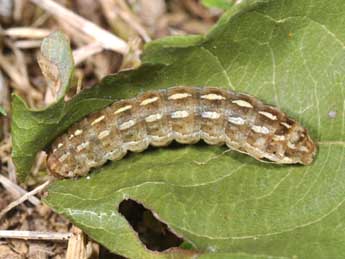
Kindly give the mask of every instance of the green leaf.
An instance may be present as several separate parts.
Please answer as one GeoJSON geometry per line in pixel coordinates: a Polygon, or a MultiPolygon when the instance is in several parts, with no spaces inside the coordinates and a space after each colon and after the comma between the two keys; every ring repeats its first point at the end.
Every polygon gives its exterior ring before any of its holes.
{"type": "MultiPolygon", "coordinates": [[[[38,151],[42,150],[47,144],[62,131],[60,127],[64,127],[64,123],[68,124],[68,120],[64,117],[71,107],[72,109],[74,104],[65,104],[63,98],[69,86],[74,70],[74,64],[69,40],[62,32],[56,31],[43,40],[41,47],[41,54],[39,57],[40,66],[49,86],[58,89],[57,98],[55,103],[43,110],[32,110],[27,107],[22,99],[18,95],[13,95],[12,102],[12,132],[13,150],[12,154],[19,178],[23,181],[29,173],[38,151]],[[64,122],[60,121],[64,118],[64,122]]],[[[67,117],[73,117],[73,114],[68,114],[67,117]]],[[[69,125],[65,125],[65,128],[69,125]]]]}
{"type": "Polygon", "coordinates": [[[202,0],[202,4],[207,7],[210,8],[214,8],[225,9],[225,10],[230,8],[235,4],[236,0],[202,0]]]}
{"type": "Polygon", "coordinates": [[[0,107],[0,115],[6,116],[7,114],[5,110],[1,105],[0,107]]]}
{"type": "MultiPolygon", "coordinates": [[[[59,181],[51,186],[46,202],[58,212],[63,214],[93,238],[115,252],[129,258],[181,258],[190,256],[186,250],[167,251],[163,253],[153,252],[145,248],[134,231],[117,209],[121,201],[128,199],[136,200],[151,210],[176,233],[200,253],[200,258],[266,258],[270,257],[289,258],[345,258],[345,233],[344,228],[345,210],[345,28],[342,24],[345,11],[345,1],[297,0],[275,0],[255,6],[256,1],[247,2],[245,6],[236,5],[224,14],[217,25],[206,36],[174,37],[160,40],[147,45],[143,58],[144,64],[137,70],[106,77],[97,87],[83,93],[67,103],[53,108],[45,114],[28,112],[25,117],[17,117],[15,123],[27,126],[26,139],[34,146],[36,130],[44,131],[42,143],[46,144],[77,120],[117,99],[131,97],[145,90],[164,88],[175,85],[212,85],[249,93],[269,103],[276,105],[306,126],[318,145],[318,154],[315,162],[310,166],[281,166],[261,163],[247,156],[234,152],[224,153],[226,147],[213,147],[203,144],[157,149],[153,148],[138,154],[130,154],[120,161],[115,161],[95,171],[89,178],[59,181]],[[29,127],[33,120],[41,122],[36,129],[29,127]]],[[[21,107],[18,99],[14,106],[21,107]]],[[[18,149],[24,144],[18,141],[18,149]]]]}

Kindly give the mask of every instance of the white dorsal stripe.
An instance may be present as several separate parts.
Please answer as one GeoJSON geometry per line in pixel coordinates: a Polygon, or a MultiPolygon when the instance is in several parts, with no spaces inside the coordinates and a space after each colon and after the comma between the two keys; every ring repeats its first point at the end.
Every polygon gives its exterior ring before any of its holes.
{"type": "Polygon", "coordinates": [[[91,124],[92,125],[94,125],[102,121],[103,119],[104,121],[105,116],[103,115],[99,117],[94,120],[91,124]]]}
{"type": "Polygon", "coordinates": [[[128,105],[121,107],[117,110],[113,113],[115,114],[118,114],[122,112],[126,111],[132,108],[132,105],[128,105]]]}
{"type": "Polygon", "coordinates": [[[87,141],[85,142],[84,142],[78,145],[77,148],[77,152],[79,152],[89,146],[89,142],[87,141]]]}
{"type": "Polygon", "coordinates": [[[156,96],[155,97],[144,99],[140,104],[140,106],[142,106],[155,102],[160,98],[156,96]]]}
{"type": "Polygon", "coordinates": [[[253,125],[251,128],[254,132],[264,134],[269,134],[270,132],[270,130],[266,127],[265,126],[253,125]]]}
{"type": "Polygon", "coordinates": [[[128,121],[127,121],[123,123],[119,126],[119,130],[125,130],[129,128],[130,128],[136,124],[136,121],[134,120],[130,120],[128,121]]]}
{"type": "Polygon", "coordinates": [[[203,118],[216,119],[220,118],[220,113],[216,112],[206,111],[204,113],[203,111],[201,115],[203,118]]]}
{"type": "Polygon", "coordinates": [[[291,125],[288,124],[284,122],[281,122],[280,124],[289,129],[291,128],[291,125]]]}
{"type": "Polygon", "coordinates": [[[203,96],[202,94],[201,99],[214,100],[225,100],[226,98],[224,96],[212,93],[204,95],[203,96]]]}
{"type": "Polygon", "coordinates": [[[184,110],[180,111],[176,111],[171,113],[171,118],[185,118],[189,116],[189,112],[184,110]]]}
{"type": "Polygon", "coordinates": [[[309,152],[309,149],[307,147],[303,146],[299,147],[299,150],[303,152],[309,152]]]}
{"type": "Polygon", "coordinates": [[[62,163],[65,159],[66,161],[66,159],[70,154],[70,152],[68,152],[64,153],[58,160],[62,163]]]}
{"type": "Polygon", "coordinates": [[[182,99],[192,96],[190,93],[178,93],[174,94],[168,97],[169,100],[175,100],[182,99]]]}
{"type": "Polygon", "coordinates": [[[100,132],[98,136],[99,139],[102,139],[106,137],[110,134],[111,131],[109,130],[104,130],[100,132]]]}
{"type": "Polygon", "coordinates": [[[273,138],[274,141],[284,141],[286,139],[285,136],[281,135],[274,135],[273,138]]]}
{"type": "Polygon", "coordinates": [[[229,116],[228,119],[229,122],[233,124],[239,125],[243,125],[245,124],[245,120],[243,118],[239,117],[235,117],[229,116]]]}
{"type": "Polygon", "coordinates": [[[241,107],[252,108],[254,107],[248,102],[243,100],[237,99],[239,100],[234,100],[231,102],[241,107]]]}
{"type": "Polygon", "coordinates": [[[277,120],[277,116],[271,113],[264,111],[259,111],[258,113],[264,116],[269,119],[273,120],[277,120]]]}
{"type": "Polygon", "coordinates": [[[155,113],[157,114],[153,114],[146,117],[145,120],[147,122],[153,122],[161,119],[163,115],[160,113],[155,113]]]}
{"type": "Polygon", "coordinates": [[[81,135],[83,132],[83,130],[79,129],[77,129],[74,133],[75,136],[81,135]]]}

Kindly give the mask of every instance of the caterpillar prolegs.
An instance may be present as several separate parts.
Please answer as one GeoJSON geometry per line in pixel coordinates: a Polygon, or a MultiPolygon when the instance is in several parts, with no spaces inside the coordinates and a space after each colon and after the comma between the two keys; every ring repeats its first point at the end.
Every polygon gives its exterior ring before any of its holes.
{"type": "Polygon", "coordinates": [[[316,147],[305,128],[277,108],[264,104],[259,100],[249,95],[219,88],[211,87],[185,87],[180,86],[156,91],[146,92],[135,98],[118,101],[100,111],[91,114],[75,124],[64,134],[57,138],[52,145],[48,155],[48,170],[57,177],[71,177],[87,175],[91,168],[100,166],[108,160],[119,160],[129,151],[140,152],[146,149],[148,145],[159,146],[167,146],[173,139],[180,143],[193,144],[202,139],[207,143],[213,145],[225,144],[230,148],[247,154],[259,160],[264,159],[280,164],[289,164],[298,163],[307,165],[312,162],[316,151],[316,147]]]}

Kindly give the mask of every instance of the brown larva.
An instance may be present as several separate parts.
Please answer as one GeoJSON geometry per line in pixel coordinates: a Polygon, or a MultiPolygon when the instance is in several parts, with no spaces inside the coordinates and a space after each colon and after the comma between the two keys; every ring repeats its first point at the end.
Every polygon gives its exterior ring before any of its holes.
{"type": "Polygon", "coordinates": [[[108,160],[119,160],[129,151],[138,152],[145,150],[150,144],[154,146],[167,146],[173,139],[181,143],[190,144],[195,143],[202,139],[207,143],[213,145],[225,144],[230,148],[247,154],[259,160],[267,160],[280,164],[288,164],[299,163],[307,165],[312,162],[316,151],[316,147],[305,129],[298,123],[276,108],[265,104],[253,97],[248,95],[214,87],[174,87],[164,90],[146,92],[136,98],[118,101],[102,110],[92,114],[75,124],[64,134],[55,140],[48,155],[48,167],[50,172],[59,177],[71,177],[87,175],[91,168],[100,166],[108,160]]]}

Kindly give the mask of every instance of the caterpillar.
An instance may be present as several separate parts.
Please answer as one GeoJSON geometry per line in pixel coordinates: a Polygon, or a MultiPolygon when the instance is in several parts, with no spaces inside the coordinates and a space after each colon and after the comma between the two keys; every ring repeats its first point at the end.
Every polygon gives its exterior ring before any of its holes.
{"type": "Polygon", "coordinates": [[[172,140],[186,144],[192,144],[197,142],[201,139],[211,145],[219,145],[226,144],[229,148],[249,155],[259,160],[266,160],[280,164],[292,164],[299,163],[305,165],[312,163],[316,152],[316,146],[308,134],[306,129],[277,108],[266,104],[250,95],[214,87],[193,87],[177,86],[161,90],[146,92],[135,98],[118,101],[100,111],[95,112],[73,125],[67,132],[56,139],[51,146],[47,159],[47,167],[52,174],[58,177],[73,177],[86,175],[92,168],[101,166],[108,160],[118,160],[125,156],[127,151],[140,152],[146,149],[149,145],[158,146],[167,146],[172,140]]]}

